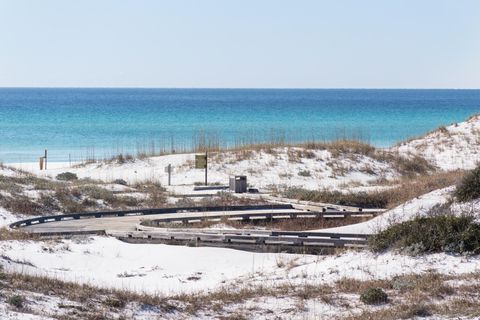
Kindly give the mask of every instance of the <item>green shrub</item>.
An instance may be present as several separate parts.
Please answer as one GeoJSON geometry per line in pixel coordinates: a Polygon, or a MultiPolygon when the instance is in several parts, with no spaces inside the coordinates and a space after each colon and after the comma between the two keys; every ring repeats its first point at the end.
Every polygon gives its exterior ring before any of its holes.
{"type": "Polygon", "coordinates": [[[468,253],[475,254],[480,252],[480,224],[476,223],[473,217],[467,216],[439,215],[431,217],[418,217],[413,220],[394,225],[383,231],[369,238],[369,244],[373,251],[383,251],[389,249],[400,249],[411,254],[442,252],[463,253],[468,253]]]}
{"type": "Polygon", "coordinates": [[[78,180],[78,178],[76,174],[71,172],[65,172],[58,174],[56,177],[57,180],[67,181],[78,180]]]}
{"type": "Polygon", "coordinates": [[[310,177],[311,176],[311,172],[307,170],[301,170],[303,171],[299,171],[298,174],[300,176],[306,177],[310,177]]]}
{"type": "Polygon", "coordinates": [[[362,302],[369,305],[374,305],[383,304],[388,302],[388,296],[382,289],[378,288],[369,288],[367,289],[361,293],[360,298],[361,302],[362,302]]]}
{"type": "Polygon", "coordinates": [[[117,184],[126,186],[127,184],[127,182],[123,179],[117,179],[112,182],[115,184],[117,184]]]}
{"type": "Polygon", "coordinates": [[[8,299],[8,303],[13,306],[19,309],[20,309],[23,307],[24,303],[24,299],[22,296],[18,295],[14,295],[8,299]]]}
{"type": "Polygon", "coordinates": [[[463,202],[473,200],[480,197],[480,165],[478,167],[466,174],[461,181],[457,186],[455,193],[455,195],[458,200],[463,202]]]}

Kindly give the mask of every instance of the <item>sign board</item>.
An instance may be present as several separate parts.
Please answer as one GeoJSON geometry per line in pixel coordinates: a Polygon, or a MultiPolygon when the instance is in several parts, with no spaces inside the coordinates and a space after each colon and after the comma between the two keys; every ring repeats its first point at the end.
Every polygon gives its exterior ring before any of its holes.
{"type": "Polygon", "coordinates": [[[204,154],[202,155],[195,155],[195,168],[198,169],[204,169],[206,168],[207,160],[206,155],[204,154]]]}
{"type": "Polygon", "coordinates": [[[171,183],[171,174],[173,170],[174,167],[170,164],[169,165],[165,167],[165,172],[168,173],[168,184],[170,187],[171,183]]]}

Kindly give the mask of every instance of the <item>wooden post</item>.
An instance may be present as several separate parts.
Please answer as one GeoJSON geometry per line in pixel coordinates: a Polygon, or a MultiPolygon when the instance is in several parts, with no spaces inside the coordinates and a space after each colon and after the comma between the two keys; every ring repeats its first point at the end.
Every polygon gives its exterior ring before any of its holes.
{"type": "Polygon", "coordinates": [[[207,174],[208,170],[208,160],[207,151],[205,151],[205,186],[207,186],[207,178],[208,172],[207,174]]]}
{"type": "Polygon", "coordinates": [[[168,164],[168,184],[170,187],[171,183],[171,164],[168,164]]]}
{"type": "Polygon", "coordinates": [[[45,149],[44,154],[44,165],[46,171],[47,169],[47,149],[45,149]]]}

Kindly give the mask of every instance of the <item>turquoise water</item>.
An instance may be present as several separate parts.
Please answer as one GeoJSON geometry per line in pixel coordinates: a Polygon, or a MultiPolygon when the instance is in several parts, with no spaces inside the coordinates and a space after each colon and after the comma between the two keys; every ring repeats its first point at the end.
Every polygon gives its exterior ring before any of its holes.
{"type": "Polygon", "coordinates": [[[46,147],[49,151],[50,159],[55,161],[80,160],[90,157],[103,158],[121,152],[128,153],[179,150],[191,148],[194,138],[203,132],[218,139],[221,145],[232,146],[241,140],[260,141],[281,138],[288,142],[296,142],[310,140],[330,140],[345,136],[360,139],[380,147],[389,146],[401,140],[424,133],[439,126],[461,121],[474,113],[480,112],[480,90],[351,90],[211,89],[14,89],[2,88],[0,94],[0,162],[36,161],[46,147]]]}

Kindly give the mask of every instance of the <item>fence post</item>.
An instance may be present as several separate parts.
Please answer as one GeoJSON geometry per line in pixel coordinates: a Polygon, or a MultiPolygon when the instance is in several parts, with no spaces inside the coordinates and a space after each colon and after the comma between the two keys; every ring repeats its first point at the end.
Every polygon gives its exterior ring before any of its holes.
{"type": "Polygon", "coordinates": [[[170,187],[171,183],[171,164],[168,164],[168,184],[170,187]]]}
{"type": "Polygon", "coordinates": [[[208,172],[207,174],[208,170],[208,160],[207,151],[205,151],[205,186],[207,186],[207,178],[208,172]]]}
{"type": "Polygon", "coordinates": [[[47,170],[47,149],[45,149],[44,156],[45,170],[47,170]]]}

